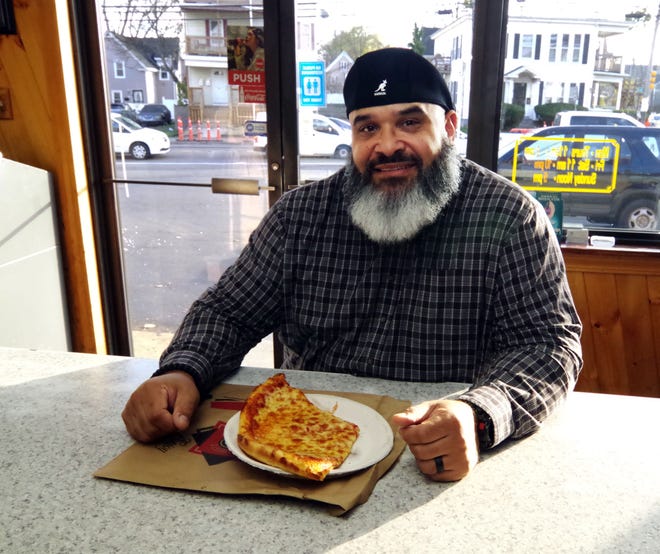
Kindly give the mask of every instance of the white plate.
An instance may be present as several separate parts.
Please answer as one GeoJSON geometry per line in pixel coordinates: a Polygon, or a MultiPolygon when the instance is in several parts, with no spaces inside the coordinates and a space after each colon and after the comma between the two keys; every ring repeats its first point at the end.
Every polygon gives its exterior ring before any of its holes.
{"type": "MultiPolygon", "coordinates": [[[[358,425],[360,430],[359,435],[349,455],[341,466],[332,470],[327,477],[339,477],[369,467],[384,458],[391,451],[393,443],[393,435],[391,427],[379,413],[364,404],[342,397],[319,394],[306,394],[307,398],[314,404],[322,410],[331,411],[337,405],[333,413],[338,417],[358,425]]],[[[240,411],[232,416],[226,424],[224,431],[224,438],[228,448],[237,458],[254,467],[277,474],[293,477],[298,477],[278,468],[267,465],[248,456],[238,445],[237,439],[240,411]]]]}

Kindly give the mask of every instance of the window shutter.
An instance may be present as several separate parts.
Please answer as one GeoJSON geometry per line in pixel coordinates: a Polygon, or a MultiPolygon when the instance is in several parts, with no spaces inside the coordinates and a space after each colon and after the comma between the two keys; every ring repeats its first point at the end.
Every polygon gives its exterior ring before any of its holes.
{"type": "Polygon", "coordinates": [[[538,60],[540,59],[541,45],[542,35],[538,34],[536,37],[535,50],[534,59],[538,60]]]}
{"type": "Polygon", "coordinates": [[[520,56],[518,54],[519,52],[520,38],[520,34],[516,33],[517,34],[514,34],[513,55],[511,56],[515,59],[516,59],[520,56]]]}
{"type": "Polygon", "coordinates": [[[584,43],[582,60],[582,64],[587,64],[588,60],[589,46],[590,36],[589,34],[585,34],[584,39],[584,43]]]}

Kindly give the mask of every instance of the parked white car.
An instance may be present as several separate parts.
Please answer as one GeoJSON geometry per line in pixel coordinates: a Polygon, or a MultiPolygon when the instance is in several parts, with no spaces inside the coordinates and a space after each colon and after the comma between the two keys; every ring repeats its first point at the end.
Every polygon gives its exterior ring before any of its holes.
{"type": "Polygon", "coordinates": [[[555,117],[553,122],[553,126],[588,125],[610,125],[623,126],[644,127],[644,124],[632,117],[624,113],[614,112],[602,110],[595,110],[593,111],[572,111],[558,112],[555,117]]]}
{"type": "MultiPolygon", "coordinates": [[[[351,130],[346,128],[344,123],[334,121],[333,119],[319,114],[309,114],[301,112],[299,116],[299,148],[301,156],[315,156],[334,157],[347,160],[351,154],[351,130]]],[[[254,136],[254,149],[263,150],[267,147],[267,135],[254,136]]],[[[259,112],[255,122],[265,122],[265,112],[259,112]]]]}
{"type": "Polygon", "coordinates": [[[114,150],[116,154],[128,154],[135,159],[142,160],[157,154],[164,154],[169,152],[171,146],[169,137],[163,132],[153,129],[144,128],[134,121],[124,116],[114,113],[111,115],[112,131],[114,150]]]}

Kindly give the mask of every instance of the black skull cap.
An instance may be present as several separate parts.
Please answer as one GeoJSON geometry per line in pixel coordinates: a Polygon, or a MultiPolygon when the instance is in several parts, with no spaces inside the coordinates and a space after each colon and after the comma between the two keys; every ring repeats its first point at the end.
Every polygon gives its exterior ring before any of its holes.
{"type": "Polygon", "coordinates": [[[425,58],[412,50],[403,48],[385,48],[367,53],[357,58],[346,77],[343,92],[347,115],[354,110],[368,107],[402,103],[422,102],[436,104],[448,111],[455,109],[448,87],[444,80],[434,65],[425,58]]]}

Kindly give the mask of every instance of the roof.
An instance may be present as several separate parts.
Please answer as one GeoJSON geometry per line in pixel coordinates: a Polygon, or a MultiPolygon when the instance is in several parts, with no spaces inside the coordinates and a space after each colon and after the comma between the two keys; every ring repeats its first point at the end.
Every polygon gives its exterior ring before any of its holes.
{"type": "Polygon", "coordinates": [[[513,78],[520,79],[524,78],[533,80],[537,80],[539,77],[531,70],[524,66],[519,66],[507,72],[502,76],[505,78],[513,78]]]}
{"type": "Polygon", "coordinates": [[[351,66],[354,64],[354,60],[351,57],[346,51],[342,51],[326,68],[326,72],[331,72],[337,68],[341,60],[346,60],[351,66]]]}
{"type": "Polygon", "coordinates": [[[144,38],[128,37],[111,32],[107,32],[106,37],[117,42],[121,46],[130,54],[146,69],[158,69],[160,66],[158,59],[170,58],[176,64],[179,58],[179,39],[175,37],[144,38]]]}

